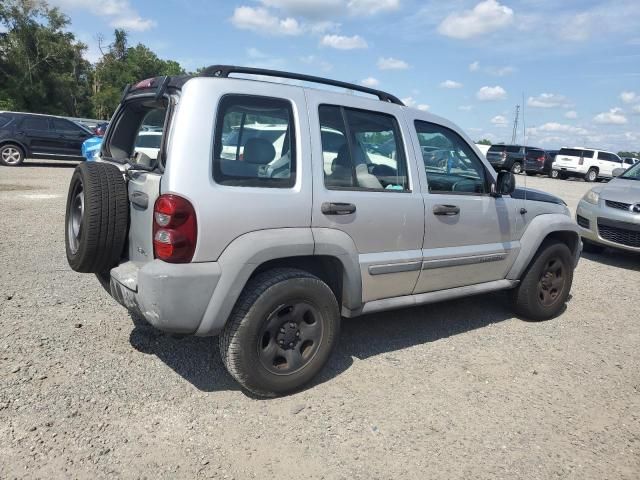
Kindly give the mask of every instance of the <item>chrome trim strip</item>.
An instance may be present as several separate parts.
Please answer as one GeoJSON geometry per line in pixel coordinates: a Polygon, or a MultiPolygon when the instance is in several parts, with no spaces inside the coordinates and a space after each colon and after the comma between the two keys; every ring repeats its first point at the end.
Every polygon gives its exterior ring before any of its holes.
{"type": "Polygon", "coordinates": [[[422,270],[442,268],[467,265],[500,261],[504,260],[507,256],[508,252],[502,253],[495,253],[480,255],[439,259],[429,260],[423,261],[422,266],[422,270]]]}
{"type": "Polygon", "coordinates": [[[33,155],[41,155],[54,156],[73,157],[81,157],[82,155],[61,154],[57,153],[37,152],[32,152],[33,155]]]}
{"type": "Polygon", "coordinates": [[[414,261],[412,262],[396,263],[390,264],[376,265],[372,265],[368,267],[369,274],[373,276],[374,275],[397,273],[420,270],[422,261],[414,261]]]}

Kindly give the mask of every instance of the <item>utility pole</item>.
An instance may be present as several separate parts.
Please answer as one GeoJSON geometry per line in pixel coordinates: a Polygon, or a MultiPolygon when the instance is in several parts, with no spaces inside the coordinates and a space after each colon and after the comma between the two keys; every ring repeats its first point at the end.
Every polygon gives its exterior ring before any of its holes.
{"type": "Polygon", "coordinates": [[[513,125],[512,138],[511,143],[514,144],[516,143],[517,133],[518,122],[520,107],[520,105],[516,105],[514,122],[513,125]]]}

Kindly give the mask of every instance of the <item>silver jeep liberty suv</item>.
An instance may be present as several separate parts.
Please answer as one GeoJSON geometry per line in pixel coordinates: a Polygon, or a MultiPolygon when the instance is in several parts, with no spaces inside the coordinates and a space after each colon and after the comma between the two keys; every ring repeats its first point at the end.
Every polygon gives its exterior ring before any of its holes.
{"type": "Polygon", "coordinates": [[[66,255],[75,271],[95,273],[109,293],[130,311],[163,331],[202,336],[219,336],[221,357],[231,375],[246,389],[262,397],[298,390],[321,370],[337,341],[341,317],[349,317],[509,288],[516,313],[531,320],[551,319],[563,309],[571,288],[573,272],[582,250],[578,229],[562,199],[537,191],[516,189],[512,172],[496,174],[468,137],[452,123],[432,114],[407,107],[393,95],[377,90],[318,77],[243,67],[212,66],[196,76],[156,77],[127,87],[106,133],[98,161],[79,164],[70,182],[66,214],[66,255]],[[161,131],[160,148],[137,150],[135,141],[141,131],[161,131]],[[299,85],[269,82],[270,76],[300,81],[299,85]],[[305,86],[312,83],[334,87],[332,91],[305,86]]]}

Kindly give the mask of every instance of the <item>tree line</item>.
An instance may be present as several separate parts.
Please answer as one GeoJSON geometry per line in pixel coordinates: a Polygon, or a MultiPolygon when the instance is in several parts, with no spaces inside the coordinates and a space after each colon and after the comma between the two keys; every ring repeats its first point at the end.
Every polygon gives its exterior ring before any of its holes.
{"type": "Polygon", "coordinates": [[[126,30],[115,29],[112,43],[104,46],[100,40],[101,57],[94,66],[82,56],[87,51],[87,45],[77,40],[74,34],[68,31],[70,19],[57,8],[50,7],[44,0],[1,0],[0,5],[0,25],[4,27],[0,33],[0,110],[11,110],[90,118],[108,119],[116,108],[125,85],[142,79],[160,75],[177,75],[186,73],[177,61],[161,59],[147,47],[141,44],[129,45],[126,30]]]}

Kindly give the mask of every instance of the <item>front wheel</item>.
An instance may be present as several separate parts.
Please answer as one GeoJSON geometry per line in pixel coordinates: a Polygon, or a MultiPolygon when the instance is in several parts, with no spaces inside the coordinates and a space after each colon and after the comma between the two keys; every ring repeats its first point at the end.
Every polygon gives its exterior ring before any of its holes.
{"type": "Polygon", "coordinates": [[[585,181],[589,182],[593,182],[597,180],[598,176],[598,174],[597,170],[593,169],[589,169],[589,170],[585,176],[585,181]]]}
{"type": "Polygon", "coordinates": [[[219,339],[220,353],[227,370],[245,389],[261,397],[270,397],[291,392],[299,389],[319,372],[326,362],[337,340],[340,326],[340,316],[337,301],[332,291],[323,281],[311,274],[302,270],[281,268],[266,271],[258,275],[248,283],[240,297],[219,339]]]}
{"type": "Polygon", "coordinates": [[[570,291],[573,277],[573,258],[570,250],[564,243],[552,242],[545,242],[540,248],[523,276],[519,285],[512,292],[512,298],[514,309],[518,315],[526,319],[537,321],[546,320],[554,317],[562,311],[570,291]]]}

